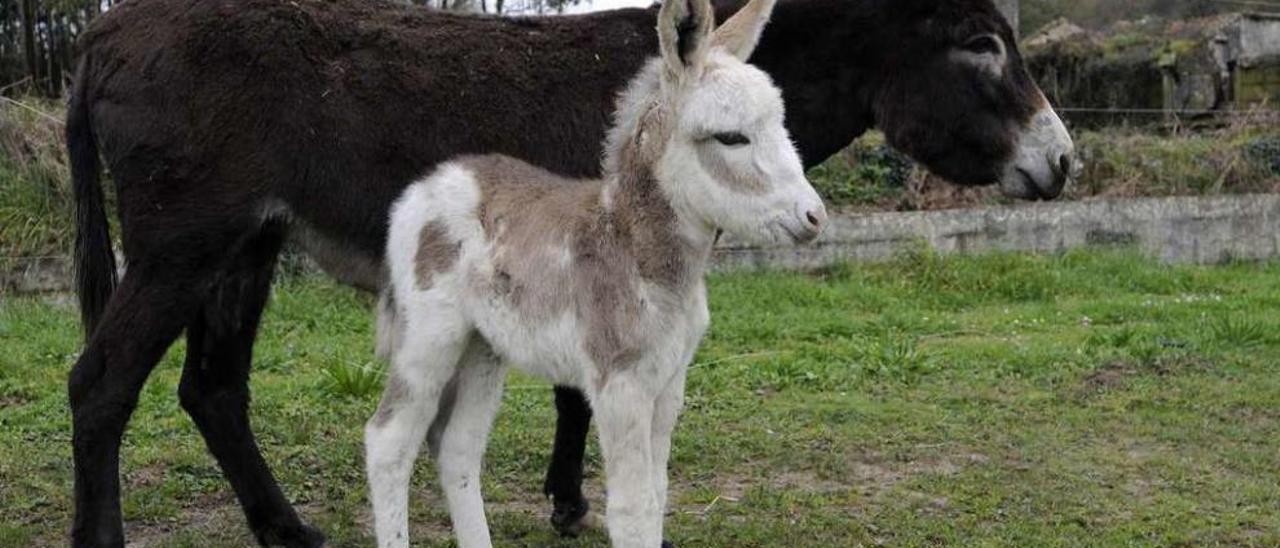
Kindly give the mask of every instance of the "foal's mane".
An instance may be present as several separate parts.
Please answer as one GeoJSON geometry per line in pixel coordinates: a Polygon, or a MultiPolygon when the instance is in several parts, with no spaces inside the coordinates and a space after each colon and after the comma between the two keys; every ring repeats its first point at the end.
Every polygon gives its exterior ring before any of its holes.
{"type": "Polygon", "coordinates": [[[656,155],[662,151],[650,149],[661,144],[647,139],[642,133],[651,117],[664,115],[661,102],[661,58],[655,57],[649,60],[618,95],[612,115],[612,125],[607,133],[603,154],[602,177],[606,182],[625,178],[627,172],[657,159],[656,155]]]}

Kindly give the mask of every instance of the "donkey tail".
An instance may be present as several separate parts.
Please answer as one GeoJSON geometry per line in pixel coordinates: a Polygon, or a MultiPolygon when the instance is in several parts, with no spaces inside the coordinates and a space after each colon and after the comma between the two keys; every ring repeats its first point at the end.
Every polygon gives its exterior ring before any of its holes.
{"type": "Polygon", "coordinates": [[[75,262],[76,282],[81,312],[82,324],[86,339],[92,335],[117,284],[116,264],[104,204],[104,196],[101,184],[98,147],[92,125],[88,89],[90,85],[88,56],[82,56],[76,75],[69,103],[66,125],[66,135],[76,207],[76,235],[75,262]]]}

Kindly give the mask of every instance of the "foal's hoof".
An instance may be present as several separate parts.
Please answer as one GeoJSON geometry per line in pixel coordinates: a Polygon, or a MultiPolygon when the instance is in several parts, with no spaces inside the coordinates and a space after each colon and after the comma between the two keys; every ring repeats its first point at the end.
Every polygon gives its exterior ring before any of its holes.
{"type": "Polygon", "coordinates": [[[325,543],[325,535],[317,529],[301,523],[290,526],[272,527],[258,532],[256,536],[260,546],[281,546],[291,548],[315,548],[322,547],[325,543]]]}
{"type": "Polygon", "coordinates": [[[585,499],[574,502],[565,502],[555,501],[553,512],[550,519],[554,529],[563,536],[570,537],[576,537],[588,527],[586,518],[589,512],[590,505],[585,499]]]}

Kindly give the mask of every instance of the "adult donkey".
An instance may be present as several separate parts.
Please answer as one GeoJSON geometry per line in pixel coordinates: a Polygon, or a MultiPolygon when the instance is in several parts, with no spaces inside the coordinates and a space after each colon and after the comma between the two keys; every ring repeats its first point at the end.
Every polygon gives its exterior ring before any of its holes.
{"type": "MultiPolygon", "coordinates": [[[[187,356],[178,395],[233,488],[259,543],[298,546],[320,545],[324,536],[302,522],[284,497],[260,454],[247,417],[250,356],[279,250],[290,233],[334,276],[365,289],[381,287],[388,208],[404,187],[438,163],[458,154],[492,152],[517,157],[567,176],[596,177],[608,114],[621,87],[656,50],[655,10],[627,9],[580,16],[512,19],[448,14],[377,0],[129,0],[107,12],[86,32],[68,116],[68,141],[78,206],[78,285],[88,344],[69,377],[75,480],[74,545],[121,545],[123,540],[118,471],[120,439],[144,381],[167,348],[186,330],[187,356]],[[117,286],[99,178],[99,151],[112,173],[118,196],[127,272],[117,286]]],[[[1073,160],[1071,140],[1022,65],[1010,28],[988,0],[783,0],[751,61],[770,73],[785,95],[788,128],[808,166],[817,164],[872,126],[882,127],[891,142],[939,174],[960,184],[999,184],[1011,197],[1049,199],[1059,194],[1073,160]]],[[[547,490],[555,499],[557,527],[570,531],[587,509],[579,490],[582,448],[590,413],[580,393],[557,389],[560,420],[547,490]]],[[[721,21],[739,5],[731,0],[717,11],[721,21]]]]}

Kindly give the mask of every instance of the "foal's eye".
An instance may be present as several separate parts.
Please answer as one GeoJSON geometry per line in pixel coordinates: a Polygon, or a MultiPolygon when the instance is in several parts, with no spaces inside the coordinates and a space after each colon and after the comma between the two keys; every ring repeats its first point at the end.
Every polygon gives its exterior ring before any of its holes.
{"type": "Polygon", "coordinates": [[[717,133],[713,135],[714,139],[723,145],[731,147],[745,145],[750,143],[750,139],[741,133],[735,132],[725,132],[723,133],[717,133]]]}

